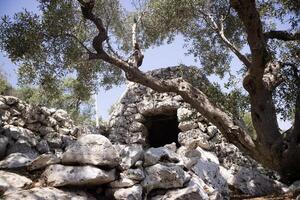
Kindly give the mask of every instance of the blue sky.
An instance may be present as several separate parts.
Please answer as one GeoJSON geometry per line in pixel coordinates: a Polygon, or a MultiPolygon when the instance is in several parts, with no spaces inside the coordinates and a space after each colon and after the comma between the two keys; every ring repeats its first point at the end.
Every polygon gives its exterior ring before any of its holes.
{"type": "MultiPolygon", "coordinates": [[[[159,47],[150,48],[144,52],[145,57],[141,70],[146,71],[162,67],[172,66],[180,64],[200,66],[194,60],[192,56],[185,55],[186,51],[183,47],[184,42],[182,36],[177,36],[175,40],[172,44],[166,44],[159,47]]],[[[117,87],[107,91],[101,90],[98,95],[98,105],[101,117],[104,119],[108,119],[108,110],[113,103],[115,103],[125,90],[126,86],[125,85],[117,87]]],[[[35,0],[0,0],[0,16],[5,15],[12,15],[17,12],[21,11],[25,8],[30,11],[38,12],[37,3],[35,0]]],[[[4,52],[0,52],[0,65],[1,69],[5,71],[9,81],[11,84],[16,85],[17,81],[16,73],[17,67],[6,57],[4,52]]],[[[123,6],[127,9],[132,9],[131,0],[121,0],[123,6]]],[[[291,124],[288,122],[279,121],[280,127],[283,129],[287,129],[291,124]]],[[[240,62],[235,58],[234,59],[231,66],[240,66],[240,62]]],[[[222,81],[213,76],[209,80],[218,82],[222,81]]]]}

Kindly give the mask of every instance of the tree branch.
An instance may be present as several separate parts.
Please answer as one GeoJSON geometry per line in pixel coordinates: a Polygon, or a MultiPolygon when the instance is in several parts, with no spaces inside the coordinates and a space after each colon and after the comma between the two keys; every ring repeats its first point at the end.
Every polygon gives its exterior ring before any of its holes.
{"type": "Polygon", "coordinates": [[[251,65],[244,78],[243,83],[244,88],[249,92],[251,105],[251,115],[253,124],[257,134],[256,144],[260,151],[265,157],[273,168],[280,166],[281,154],[280,147],[283,139],[280,133],[276,116],[276,111],[272,96],[273,92],[265,81],[264,77],[266,70],[271,64],[271,57],[268,51],[267,44],[263,32],[262,24],[256,4],[256,1],[252,0],[230,0],[230,3],[237,13],[245,28],[247,36],[247,40],[251,51],[251,65]]]}
{"type": "Polygon", "coordinates": [[[133,68],[127,63],[119,59],[106,54],[106,56],[100,58],[105,61],[123,70],[127,75],[128,80],[144,85],[158,92],[173,92],[181,96],[185,102],[189,103],[193,107],[205,117],[210,121],[216,125],[222,133],[230,142],[234,144],[243,151],[249,155],[253,156],[260,160],[265,159],[259,156],[261,155],[255,150],[255,146],[251,138],[245,129],[241,128],[238,122],[231,116],[219,109],[214,104],[210,102],[208,98],[203,92],[198,89],[194,88],[192,85],[181,78],[169,80],[158,80],[141,72],[138,68],[133,68]]]}
{"type": "Polygon", "coordinates": [[[250,47],[252,58],[252,64],[251,75],[256,76],[259,81],[263,76],[266,65],[271,59],[268,52],[266,42],[263,34],[262,23],[260,19],[259,12],[257,11],[255,1],[251,0],[239,1],[241,0],[230,0],[231,5],[237,12],[239,17],[244,25],[246,30],[248,43],[250,47]]]}
{"type": "Polygon", "coordinates": [[[248,69],[251,65],[251,64],[247,57],[241,53],[235,45],[229,41],[227,37],[225,36],[224,31],[223,21],[227,18],[223,16],[220,22],[220,26],[218,25],[211,15],[204,12],[200,10],[199,12],[204,16],[204,19],[209,26],[215,31],[225,44],[240,60],[248,69]]]}
{"type": "MultiPolygon", "coordinates": [[[[90,0],[87,2],[86,2],[83,0],[77,0],[80,2],[81,6],[81,10],[84,18],[89,20],[93,22],[97,28],[98,30],[98,35],[94,37],[93,42],[93,47],[96,51],[99,54],[105,53],[104,52],[102,44],[108,37],[106,29],[104,27],[102,20],[94,15],[93,10],[95,4],[95,0],[90,0]]],[[[91,57],[94,57],[92,54],[91,57]]]]}
{"type": "MultiPolygon", "coordinates": [[[[256,150],[255,146],[251,138],[245,129],[242,128],[233,117],[224,112],[211,103],[205,94],[199,90],[195,88],[190,84],[181,78],[177,79],[169,80],[158,80],[141,72],[140,70],[129,63],[111,55],[106,53],[102,48],[102,43],[106,37],[98,37],[101,33],[105,33],[107,31],[103,31],[101,26],[99,27],[101,19],[96,18],[92,12],[92,8],[81,0],[79,0],[83,7],[82,11],[85,18],[90,19],[97,27],[99,31],[99,35],[95,37],[101,45],[99,48],[98,46],[97,54],[93,54],[93,56],[89,59],[100,59],[113,65],[114,66],[119,68],[125,72],[128,80],[144,85],[158,92],[173,92],[178,94],[188,103],[198,111],[209,120],[216,125],[227,139],[238,147],[246,153],[259,159],[260,155],[256,150]]],[[[264,160],[261,157],[260,160],[264,160]]]]}
{"type": "Polygon", "coordinates": [[[111,45],[110,40],[109,42],[109,38],[107,38],[106,42],[108,50],[116,56],[116,57],[121,58],[121,57],[114,49],[111,45]]]}
{"type": "Polygon", "coordinates": [[[273,31],[265,32],[264,35],[266,39],[276,39],[286,41],[296,41],[296,40],[300,41],[300,33],[299,31],[294,33],[291,33],[287,31],[279,31],[271,30],[273,31]]]}
{"type": "Polygon", "coordinates": [[[82,41],[80,41],[78,37],[72,34],[68,33],[64,34],[62,34],[68,37],[70,37],[76,40],[88,53],[89,54],[93,54],[93,52],[85,45],[84,44],[82,41]]]}

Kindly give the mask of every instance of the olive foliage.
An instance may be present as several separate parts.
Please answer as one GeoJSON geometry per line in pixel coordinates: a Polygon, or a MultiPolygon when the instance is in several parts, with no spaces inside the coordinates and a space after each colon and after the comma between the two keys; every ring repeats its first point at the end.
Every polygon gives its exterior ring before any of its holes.
{"type": "MultiPolygon", "coordinates": [[[[246,68],[245,64],[236,65],[232,66],[232,59],[234,55],[221,37],[220,31],[215,29],[214,25],[221,27],[226,39],[239,51],[244,52],[251,61],[248,48],[247,37],[241,21],[227,0],[216,1],[198,0],[185,0],[181,1],[173,0],[149,0],[139,9],[144,11],[144,16],[142,25],[145,46],[160,45],[166,41],[171,43],[177,34],[182,34],[185,40],[188,54],[193,55],[199,62],[205,73],[208,75],[214,74],[222,78],[226,75],[230,77],[229,82],[225,83],[229,88],[233,88],[233,91],[225,101],[229,104],[234,104],[229,97],[237,98],[241,101],[243,105],[248,103],[243,89],[229,83],[236,78],[232,76],[236,71],[238,76],[245,76],[246,68]]],[[[284,81],[279,85],[273,93],[273,97],[278,111],[284,119],[292,119],[296,100],[297,92],[290,91],[299,91],[300,86],[299,82],[300,72],[300,44],[299,40],[291,41],[267,40],[269,51],[273,59],[285,64],[281,71],[284,81]]],[[[278,29],[283,29],[293,33],[300,30],[300,4],[298,1],[286,0],[271,0],[271,1],[259,0],[257,4],[265,32],[278,29]]]]}
{"type": "MultiPolygon", "coordinates": [[[[100,85],[109,89],[113,84],[121,84],[124,80],[122,77],[121,71],[108,65],[100,61],[86,61],[86,49],[82,46],[89,43],[96,29],[89,23],[82,19],[80,8],[78,2],[69,0],[39,0],[40,13],[36,14],[25,10],[12,16],[2,16],[0,27],[0,48],[7,53],[8,57],[16,64],[20,66],[18,71],[20,84],[33,84],[38,85],[49,91],[57,92],[56,89],[64,77],[69,76],[73,77],[91,93],[100,85]]],[[[121,8],[118,1],[97,1],[97,14],[101,16],[105,17],[105,26],[110,27],[112,32],[117,32],[118,24],[122,14],[121,8]]]]}
{"type": "MultiPolygon", "coordinates": [[[[227,46],[214,25],[221,26],[227,40],[239,51],[243,51],[247,55],[247,44],[246,35],[241,21],[227,0],[214,1],[204,0],[135,0],[136,12],[126,12],[118,0],[97,0],[95,6],[94,11],[102,20],[109,39],[105,41],[104,47],[106,51],[120,58],[127,58],[131,53],[131,23],[134,16],[140,16],[140,22],[138,26],[138,37],[142,47],[146,49],[150,47],[162,45],[166,42],[173,42],[176,35],[181,34],[185,40],[187,53],[195,57],[206,75],[216,75],[222,78],[227,75],[231,79],[226,85],[232,92],[225,94],[218,92],[224,86],[216,85],[217,89],[211,89],[208,93],[214,94],[215,103],[240,116],[249,109],[248,97],[243,89],[231,84],[234,78],[231,71],[239,71],[238,75],[242,76],[246,70],[245,65],[231,66],[233,55],[231,49],[227,46]],[[236,107],[240,111],[233,111],[236,107]]],[[[3,16],[0,25],[0,49],[5,51],[11,60],[19,65],[19,83],[24,84],[35,84],[54,94],[59,93],[57,89],[65,76],[76,77],[78,84],[84,86],[90,95],[100,86],[110,89],[113,85],[123,83],[124,79],[121,70],[98,59],[88,60],[88,53],[93,52],[92,41],[97,32],[96,28],[90,21],[83,18],[78,1],[72,0],[39,0],[40,13],[32,13],[25,10],[11,17],[3,16]]],[[[267,40],[272,58],[288,64],[282,70],[286,80],[274,91],[274,99],[276,103],[278,112],[285,118],[291,118],[295,104],[296,94],[289,91],[296,91],[299,86],[299,41],[284,42],[277,40],[267,40]]],[[[260,0],[257,3],[264,27],[265,33],[287,23],[286,27],[290,32],[299,29],[299,2],[291,0],[274,0],[270,1],[260,0]]]]}

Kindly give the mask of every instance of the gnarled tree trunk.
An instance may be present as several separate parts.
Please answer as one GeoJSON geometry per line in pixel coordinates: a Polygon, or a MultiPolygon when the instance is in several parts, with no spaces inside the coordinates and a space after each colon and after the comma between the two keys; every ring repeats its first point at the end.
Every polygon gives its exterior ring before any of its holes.
{"type": "MultiPolygon", "coordinates": [[[[231,0],[230,3],[243,23],[247,34],[247,38],[251,53],[251,60],[242,54],[228,41],[223,33],[222,26],[219,30],[217,23],[213,23],[215,29],[224,42],[237,56],[247,66],[247,73],[244,79],[243,83],[250,96],[252,117],[257,136],[255,141],[252,140],[244,127],[232,116],[223,111],[211,102],[203,92],[195,88],[183,79],[165,80],[158,80],[144,74],[136,66],[117,57],[109,54],[105,51],[102,44],[108,37],[101,19],[94,15],[93,10],[95,1],[91,0],[87,2],[83,0],[78,0],[81,4],[82,12],[84,17],[94,23],[98,30],[98,34],[93,41],[93,47],[96,52],[89,51],[89,59],[100,59],[109,63],[121,69],[126,73],[126,77],[131,81],[142,84],[158,92],[173,92],[181,95],[183,99],[209,120],[216,125],[225,137],[243,151],[268,167],[277,170],[288,181],[296,180],[300,178],[300,143],[300,113],[300,95],[298,95],[294,128],[290,132],[286,138],[280,133],[276,118],[276,112],[272,96],[272,94],[277,84],[276,73],[279,70],[268,70],[272,65],[277,66],[275,61],[272,61],[267,48],[266,41],[266,37],[284,37],[284,34],[263,33],[261,20],[254,0],[231,0]]],[[[299,35],[292,35],[285,39],[299,38],[299,35]]]]}

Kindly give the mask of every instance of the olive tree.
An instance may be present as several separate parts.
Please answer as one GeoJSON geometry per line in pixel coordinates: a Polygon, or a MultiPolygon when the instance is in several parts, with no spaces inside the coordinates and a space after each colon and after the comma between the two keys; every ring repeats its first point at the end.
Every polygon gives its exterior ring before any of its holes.
{"type": "Polygon", "coordinates": [[[297,1],[289,0],[274,0],[270,1],[258,0],[222,0],[218,1],[200,0],[147,0],[138,2],[139,8],[136,13],[125,13],[117,0],[102,1],[88,0],[73,1],[69,0],[60,1],[40,0],[42,15],[35,15],[27,12],[19,13],[12,19],[4,17],[1,24],[1,48],[7,52],[11,59],[21,65],[20,72],[27,81],[38,80],[46,85],[68,72],[76,72],[78,78],[88,85],[93,85],[94,81],[100,79],[102,83],[118,83],[122,71],[128,80],[144,85],[158,92],[173,92],[179,95],[188,103],[215,125],[228,140],[248,155],[260,162],[265,166],[278,171],[285,181],[292,181],[300,178],[300,102],[299,44],[300,36],[298,23],[300,6],[297,1]],[[251,138],[247,128],[241,121],[241,117],[229,113],[209,97],[206,93],[182,78],[164,80],[155,78],[145,74],[137,67],[142,63],[143,55],[141,49],[154,45],[159,45],[166,41],[171,42],[178,33],[182,33],[189,45],[188,52],[196,56],[206,74],[216,74],[223,76],[231,71],[230,64],[233,55],[237,57],[242,64],[238,67],[243,73],[243,86],[248,95],[252,122],[255,132],[255,138],[251,138]],[[289,117],[293,120],[293,127],[284,133],[279,130],[277,119],[278,114],[289,117]],[[282,22],[290,23],[286,31],[277,29],[276,25],[282,22]]]}

